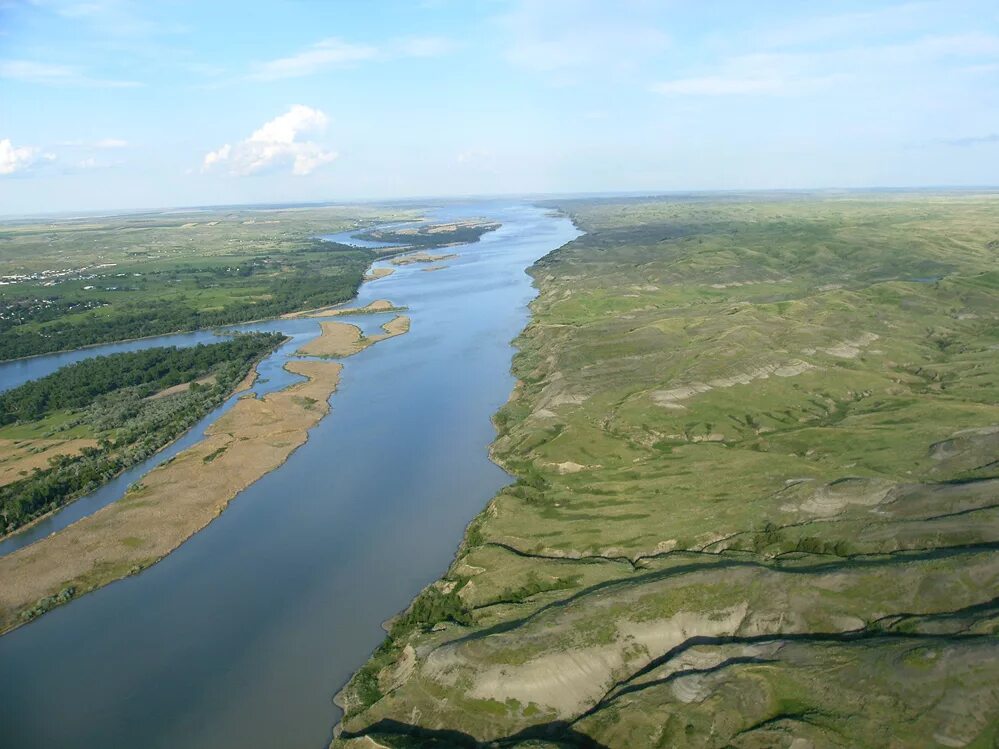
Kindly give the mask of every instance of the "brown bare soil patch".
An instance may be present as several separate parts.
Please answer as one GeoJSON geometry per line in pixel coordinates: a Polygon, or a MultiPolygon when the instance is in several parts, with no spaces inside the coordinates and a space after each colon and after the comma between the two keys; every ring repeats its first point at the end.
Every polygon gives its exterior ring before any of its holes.
{"type": "Polygon", "coordinates": [[[180,393],[187,392],[190,388],[192,384],[196,383],[200,385],[209,385],[214,384],[217,380],[216,375],[208,375],[208,376],[195,380],[191,382],[183,383],[167,388],[149,396],[147,400],[158,399],[180,393]]]}
{"type": "Polygon", "coordinates": [[[43,469],[48,468],[50,458],[60,455],[76,455],[85,447],[96,447],[97,441],[93,439],[0,439],[0,486],[4,486],[29,476],[36,468],[43,469]]]}

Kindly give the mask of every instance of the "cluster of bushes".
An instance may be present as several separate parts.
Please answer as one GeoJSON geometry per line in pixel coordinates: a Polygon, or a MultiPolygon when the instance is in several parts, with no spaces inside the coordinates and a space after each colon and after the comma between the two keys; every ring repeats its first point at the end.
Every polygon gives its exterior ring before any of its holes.
{"type": "Polygon", "coordinates": [[[411,233],[402,233],[398,230],[384,229],[371,230],[357,236],[362,239],[400,245],[415,246],[428,248],[439,247],[449,244],[469,244],[477,241],[486,233],[500,227],[497,222],[477,225],[467,226],[457,226],[454,231],[432,233],[428,231],[421,231],[415,234],[411,233]]]}
{"type": "Polygon", "coordinates": [[[472,615],[458,594],[461,585],[446,593],[433,585],[420,593],[405,613],[396,619],[393,623],[390,636],[397,638],[415,628],[429,629],[441,622],[450,621],[467,626],[473,623],[472,615]]]}
{"type": "Polygon", "coordinates": [[[24,621],[29,621],[46,612],[58,605],[70,601],[77,593],[75,586],[68,586],[62,590],[57,594],[40,599],[33,607],[21,611],[20,618],[24,621]]]}
{"type": "Polygon", "coordinates": [[[853,553],[854,547],[847,541],[840,539],[823,539],[813,536],[805,536],[797,538],[788,538],[782,529],[771,522],[766,522],[762,528],[754,533],[751,539],[751,549],[755,552],[759,553],[765,550],[770,550],[780,553],[800,552],[804,553],[833,555],[841,557],[845,557],[853,553]]]}
{"type": "Polygon", "coordinates": [[[350,691],[359,704],[346,705],[348,715],[367,708],[382,698],[383,694],[378,679],[379,672],[397,659],[406,636],[415,629],[429,629],[444,621],[450,621],[469,626],[473,622],[471,613],[462,601],[458,592],[466,580],[460,580],[453,590],[445,593],[435,586],[427,588],[418,595],[406,612],[393,621],[388,637],[378,647],[367,662],[352,678],[350,691]]]}

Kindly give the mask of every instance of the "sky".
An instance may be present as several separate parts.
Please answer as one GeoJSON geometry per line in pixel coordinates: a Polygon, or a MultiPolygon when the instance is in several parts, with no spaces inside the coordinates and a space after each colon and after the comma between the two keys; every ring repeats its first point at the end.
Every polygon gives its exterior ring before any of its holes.
{"type": "Polygon", "coordinates": [[[849,187],[976,186],[999,184],[999,4],[996,0],[860,1],[738,0],[290,0],[279,2],[86,0],[0,0],[0,215],[245,203],[371,200],[430,196],[849,187]]]}

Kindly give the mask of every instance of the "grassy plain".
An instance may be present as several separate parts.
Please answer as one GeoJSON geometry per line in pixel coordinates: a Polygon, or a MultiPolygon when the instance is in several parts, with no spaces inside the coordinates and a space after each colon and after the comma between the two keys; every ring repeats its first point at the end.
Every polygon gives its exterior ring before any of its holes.
{"type": "Polygon", "coordinates": [[[347,711],[335,746],[497,746],[665,747],[992,746],[999,728],[999,201],[995,194],[710,196],[558,202],[587,234],[541,260],[532,270],[541,292],[513,363],[519,386],[498,416],[494,457],[516,477],[471,525],[449,571],[391,624],[389,637],[337,698],[347,711]]]}
{"type": "Polygon", "coordinates": [[[287,209],[226,209],[40,221],[4,222],[0,228],[0,360],[97,343],[275,316],[286,312],[343,302],[352,297],[376,253],[317,240],[318,235],[366,227],[384,221],[415,218],[417,211],[352,206],[287,209]]]}

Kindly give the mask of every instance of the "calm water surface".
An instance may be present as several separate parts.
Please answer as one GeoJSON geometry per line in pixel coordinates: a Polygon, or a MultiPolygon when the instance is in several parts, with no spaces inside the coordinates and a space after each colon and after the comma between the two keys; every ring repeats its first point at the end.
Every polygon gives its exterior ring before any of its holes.
{"type": "MultiPolygon", "coordinates": [[[[494,433],[488,417],[504,402],[512,387],[509,342],[527,321],[526,304],[534,295],[525,267],[578,234],[568,221],[527,205],[489,204],[450,205],[431,216],[440,219],[480,216],[502,221],[502,228],[467,247],[440,272],[426,273],[416,264],[362,287],[357,305],[383,297],[410,308],[412,331],[347,359],[331,412],[287,463],[240,494],[218,520],[151,569],[85,596],[0,639],[0,747],[114,747],[231,748],[324,747],[339,715],[330,698],[381,639],[380,623],[406,605],[416,592],[446,569],[466,524],[509,478],[486,458],[494,433]]],[[[279,366],[302,340],[319,332],[315,320],[273,322],[241,328],[279,330],[297,337],[265,362],[263,390],[288,383],[279,366]]],[[[35,376],[79,356],[124,349],[104,347],[0,366],[0,385],[35,376]]],[[[355,321],[371,330],[390,316],[361,316],[355,321]]],[[[167,336],[161,343],[192,343],[212,336],[167,336]]],[[[208,420],[189,435],[195,440],[208,420]]]]}

